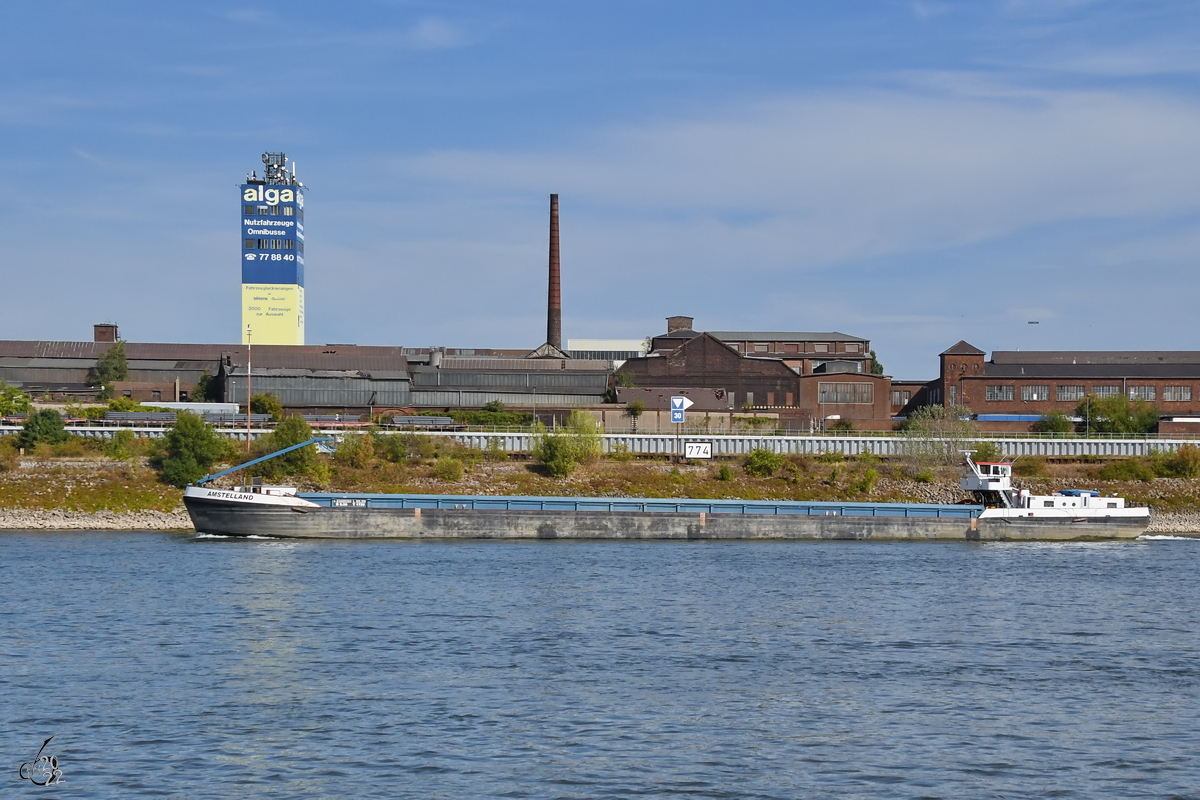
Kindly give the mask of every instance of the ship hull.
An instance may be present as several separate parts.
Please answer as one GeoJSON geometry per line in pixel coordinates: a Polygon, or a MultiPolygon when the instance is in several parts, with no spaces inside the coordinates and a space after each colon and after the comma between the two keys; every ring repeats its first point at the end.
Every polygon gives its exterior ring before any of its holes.
{"type": "Polygon", "coordinates": [[[525,540],[569,539],[610,540],[870,540],[893,541],[1051,541],[1133,539],[1145,531],[1149,515],[1080,519],[996,518],[950,518],[906,516],[799,515],[735,513],[449,508],[388,508],[262,505],[208,498],[185,497],[185,503],[197,531],[219,535],[335,539],[502,539],[525,540]]]}

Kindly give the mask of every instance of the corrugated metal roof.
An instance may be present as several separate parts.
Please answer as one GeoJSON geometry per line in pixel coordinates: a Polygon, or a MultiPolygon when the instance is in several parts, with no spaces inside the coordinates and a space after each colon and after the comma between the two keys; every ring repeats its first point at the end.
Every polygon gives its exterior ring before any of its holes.
{"type": "Polygon", "coordinates": [[[499,401],[510,407],[538,406],[597,405],[603,403],[604,394],[568,394],[526,393],[445,389],[427,390],[414,388],[411,393],[411,405],[415,407],[443,408],[448,407],[479,407],[489,402],[499,401]]]}
{"type": "Polygon", "coordinates": [[[1142,365],[1185,364],[1200,365],[1200,351],[993,351],[992,362],[998,365],[1142,365]]]}
{"type": "Polygon", "coordinates": [[[443,359],[441,369],[446,370],[478,370],[545,371],[555,370],[572,371],[611,371],[611,362],[602,360],[584,360],[549,358],[543,359],[462,358],[457,357],[448,357],[443,359]]]}
{"type": "MultiPolygon", "coordinates": [[[[869,340],[837,332],[791,332],[769,331],[705,331],[711,336],[726,341],[760,341],[764,342],[777,341],[818,342],[835,341],[858,342],[865,342],[869,340]]],[[[673,334],[668,334],[657,338],[664,338],[673,334]]]]}
{"type": "Polygon", "coordinates": [[[1200,378],[1200,364],[998,364],[986,363],[983,376],[989,379],[1065,379],[1078,380],[1097,379],[1118,380],[1123,378],[1172,379],[1191,379],[1200,378]]]}

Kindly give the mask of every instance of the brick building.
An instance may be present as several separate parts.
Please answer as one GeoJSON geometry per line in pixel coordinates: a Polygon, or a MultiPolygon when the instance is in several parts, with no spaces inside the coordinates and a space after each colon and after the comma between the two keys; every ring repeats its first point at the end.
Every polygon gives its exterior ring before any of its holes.
{"type": "Polygon", "coordinates": [[[1005,415],[1035,418],[1055,411],[1070,415],[1087,395],[1107,397],[1122,395],[1156,405],[1164,417],[1200,415],[1200,351],[993,351],[991,360],[986,360],[986,353],[962,340],[940,355],[940,377],[927,387],[931,404],[966,405],[983,418],[1005,415]]]}
{"type": "MultiPolygon", "coordinates": [[[[869,342],[839,334],[771,334],[744,332],[733,336],[733,345],[711,332],[697,333],[689,327],[677,327],[664,335],[653,337],[651,352],[644,357],[628,359],[620,369],[638,387],[691,387],[723,390],[730,410],[759,409],[778,412],[783,422],[793,428],[811,426],[814,420],[837,418],[853,421],[860,428],[885,428],[891,425],[890,377],[869,374],[869,342]],[[809,336],[819,337],[819,343],[857,344],[866,354],[865,360],[854,351],[834,350],[828,360],[808,357],[819,351],[785,350],[786,345],[810,343],[809,336]],[[746,354],[746,344],[764,344],[773,349],[746,354]],[[820,361],[803,373],[807,362],[820,361]],[[852,359],[840,359],[841,354],[856,356],[852,359]]],[[[681,319],[690,324],[690,318],[671,318],[672,325],[681,319]]]]}

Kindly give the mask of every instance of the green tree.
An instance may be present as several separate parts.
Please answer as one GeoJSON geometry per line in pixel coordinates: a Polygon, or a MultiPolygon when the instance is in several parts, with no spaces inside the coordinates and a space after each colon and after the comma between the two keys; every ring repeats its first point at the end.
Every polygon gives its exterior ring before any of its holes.
{"type": "Polygon", "coordinates": [[[481,411],[495,413],[505,413],[505,408],[504,403],[498,400],[494,400],[484,404],[481,408],[481,411]]]}
{"type": "Polygon", "coordinates": [[[44,409],[33,413],[27,417],[19,437],[19,442],[21,446],[29,448],[41,443],[56,445],[65,443],[70,438],[66,431],[62,417],[57,411],[50,409],[44,409]]]}
{"type": "Polygon", "coordinates": [[[884,370],[882,365],[878,360],[875,351],[871,349],[870,354],[871,362],[870,369],[870,373],[876,375],[884,375],[884,370]]]}
{"type": "Polygon", "coordinates": [[[1033,432],[1044,433],[1068,433],[1073,430],[1074,425],[1066,415],[1060,412],[1053,412],[1043,416],[1038,420],[1031,424],[1030,429],[1033,432]]]}
{"type": "Polygon", "coordinates": [[[258,414],[270,414],[273,421],[278,422],[284,419],[284,412],[282,404],[279,398],[273,394],[265,393],[260,393],[252,396],[251,401],[251,413],[258,414]]]}
{"type": "Polygon", "coordinates": [[[1159,419],[1159,411],[1155,406],[1139,399],[1131,402],[1124,394],[1103,398],[1091,394],[1076,407],[1076,415],[1082,418],[1085,431],[1104,433],[1129,434],[1142,434],[1154,432],[1157,428],[1159,419]]]}
{"type": "MultiPolygon", "coordinates": [[[[274,479],[285,476],[294,476],[315,477],[320,472],[319,463],[315,446],[301,448],[262,463],[251,468],[252,474],[274,479]]],[[[278,424],[272,434],[256,441],[256,454],[261,448],[261,456],[313,439],[311,427],[301,416],[289,416],[278,424]]]]}
{"type": "Polygon", "coordinates": [[[32,403],[28,395],[12,386],[8,386],[0,382],[0,416],[6,416],[27,413],[32,410],[32,403]]]}
{"type": "Polygon", "coordinates": [[[196,402],[220,402],[222,399],[220,395],[220,389],[218,380],[205,369],[200,376],[194,389],[192,395],[192,400],[196,402]]]}
{"type": "Polygon", "coordinates": [[[124,341],[120,340],[113,344],[99,357],[96,367],[92,368],[90,384],[101,387],[101,397],[108,398],[112,396],[113,383],[117,381],[124,381],[128,379],[128,364],[124,341]]]}
{"type": "Polygon", "coordinates": [[[167,431],[162,448],[155,459],[155,466],[160,470],[160,478],[164,483],[182,488],[204,477],[221,456],[225,449],[222,441],[211,426],[207,425],[200,416],[186,411],[178,413],[174,427],[167,431]]]}
{"type": "Polygon", "coordinates": [[[635,400],[627,404],[623,415],[630,417],[632,432],[637,433],[638,424],[639,418],[645,413],[645,403],[640,400],[635,400]]]}

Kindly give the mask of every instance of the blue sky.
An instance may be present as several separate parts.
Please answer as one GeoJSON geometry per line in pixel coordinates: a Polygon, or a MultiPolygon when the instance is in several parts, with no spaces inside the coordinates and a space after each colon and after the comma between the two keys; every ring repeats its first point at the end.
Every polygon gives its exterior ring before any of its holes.
{"type": "Polygon", "coordinates": [[[1062,0],[979,2],[416,2],[96,3],[48,1],[0,6],[0,338],[90,339],[92,322],[116,321],[130,341],[237,341],[239,325],[239,184],[266,149],[288,152],[306,185],[308,342],[533,348],[544,340],[547,195],[561,195],[565,338],[638,338],[661,331],[669,314],[693,315],[699,329],[838,330],[871,339],[889,374],[908,379],[934,376],[937,353],[963,338],[984,349],[1200,349],[1195,333],[1196,265],[1200,247],[1200,7],[1193,3],[1062,0]]]}

